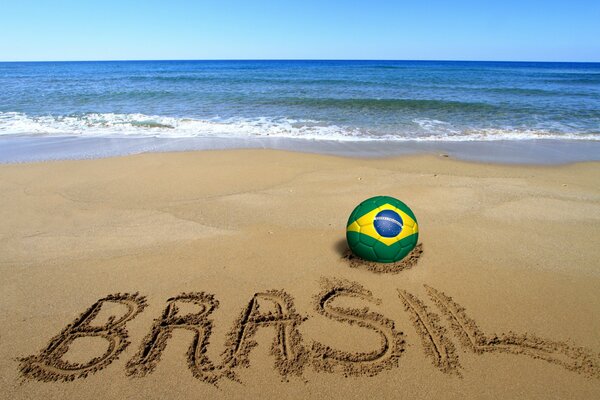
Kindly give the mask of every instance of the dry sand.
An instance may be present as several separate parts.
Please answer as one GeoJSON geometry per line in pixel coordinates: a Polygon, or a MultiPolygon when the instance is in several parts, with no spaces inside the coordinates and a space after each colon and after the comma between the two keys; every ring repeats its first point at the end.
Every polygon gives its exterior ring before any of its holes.
{"type": "Polygon", "coordinates": [[[142,155],[119,158],[0,166],[0,398],[146,399],[155,398],[600,398],[600,163],[547,167],[469,164],[434,155],[366,160],[263,150],[238,150],[142,155]],[[361,264],[347,254],[344,225],[353,207],[365,198],[381,194],[395,196],[410,205],[419,220],[421,249],[407,263],[386,268],[361,264]]]}

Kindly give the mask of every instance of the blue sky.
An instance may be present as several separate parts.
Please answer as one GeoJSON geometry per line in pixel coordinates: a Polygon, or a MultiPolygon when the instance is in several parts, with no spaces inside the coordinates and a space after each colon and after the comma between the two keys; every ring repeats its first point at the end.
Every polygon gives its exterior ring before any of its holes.
{"type": "Polygon", "coordinates": [[[416,0],[327,1],[300,0],[259,1],[255,0],[185,1],[180,0],[144,1],[110,0],[97,1],[3,0],[0,6],[0,61],[58,60],[183,59],[398,59],[600,61],[600,1],[529,1],[525,0],[469,1],[456,0],[438,1],[416,0]]]}

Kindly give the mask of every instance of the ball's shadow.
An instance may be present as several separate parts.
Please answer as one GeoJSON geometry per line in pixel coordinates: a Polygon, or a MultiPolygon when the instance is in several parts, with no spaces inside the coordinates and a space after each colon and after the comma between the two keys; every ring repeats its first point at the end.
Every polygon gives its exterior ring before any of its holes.
{"type": "Polygon", "coordinates": [[[348,253],[352,253],[351,252],[345,239],[341,239],[335,243],[334,246],[334,250],[338,253],[340,257],[345,257],[348,253]]]}
{"type": "Polygon", "coordinates": [[[397,262],[389,263],[380,263],[364,260],[354,255],[349,248],[345,239],[340,239],[333,245],[334,249],[343,260],[347,263],[349,267],[363,269],[376,273],[385,274],[396,274],[407,269],[414,267],[417,263],[422,255],[423,251],[423,247],[420,242],[405,258],[397,262]]]}

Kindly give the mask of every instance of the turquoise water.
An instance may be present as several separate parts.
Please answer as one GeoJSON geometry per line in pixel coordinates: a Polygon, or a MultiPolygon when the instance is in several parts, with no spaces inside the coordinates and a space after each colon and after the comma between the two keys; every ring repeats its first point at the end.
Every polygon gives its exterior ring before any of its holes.
{"type": "Polygon", "coordinates": [[[416,140],[427,141],[553,139],[600,140],[600,63],[536,63],[368,61],[141,61],[122,62],[0,63],[0,135],[90,136],[211,137],[247,137],[264,136],[349,141],[380,140],[416,140]]]}

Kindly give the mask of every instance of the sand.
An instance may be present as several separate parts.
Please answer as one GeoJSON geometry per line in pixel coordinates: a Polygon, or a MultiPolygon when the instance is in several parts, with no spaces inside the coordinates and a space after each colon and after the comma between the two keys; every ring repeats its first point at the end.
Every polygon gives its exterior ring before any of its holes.
{"type": "Polygon", "coordinates": [[[229,150],[139,155],[105,159],[0,165],[0,398],[130,399],[193,398],[540,398],[600,399],[600,162],[554,166],[496,165],[462,162],[434,154],[370,160],[267,150],[229,150]],[[361,263],[349,254],[345,242],[345,223],[353,207],[366,198],[381,194],[401,198],[415,211],[420,227],[420,247],[404,262],[385,266],[361,263]]]}

